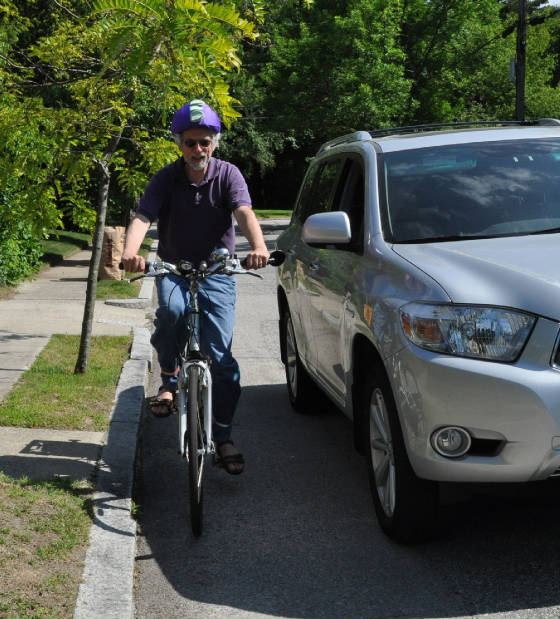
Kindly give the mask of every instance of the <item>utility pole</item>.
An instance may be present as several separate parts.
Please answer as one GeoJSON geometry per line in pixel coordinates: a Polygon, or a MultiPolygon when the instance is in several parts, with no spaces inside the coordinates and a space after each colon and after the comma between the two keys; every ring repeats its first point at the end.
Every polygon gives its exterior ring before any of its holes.
{"type": "Polygon", "coordinates": [[[522,121],[525,120],[525,91],[526,69],[526,13],[527,9],[526,0],[519,0],[518,14],[517,35],[516,64],[516,69],[515,73],[516,77],[516,120],[522,121]]]}

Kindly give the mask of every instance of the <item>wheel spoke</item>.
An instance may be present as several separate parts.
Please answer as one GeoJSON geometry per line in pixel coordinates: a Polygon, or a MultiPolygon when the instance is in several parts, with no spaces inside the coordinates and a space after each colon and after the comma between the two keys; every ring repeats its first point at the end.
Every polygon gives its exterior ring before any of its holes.
{"type": "Polygon", "coordinates": [[[288,319],[286,327],[286,358],[288,375],[288,379],[293,392],[296,393],[297,387],[297,351],[295,341],[295,336],[291,319],[288,319]]]}
{"type": "Polygon", "coordinates": [[[395,509],[396,499],[396,479],[395,466],[390,466],[385,496],[385,511],[389,514],[393,514],[395,509]]]}
{"type": "Polygon", "coordinates": [[[375,472],[375,478],[377,487],[384,487],[388,486],[390,477],[391,468],[390,464],[390,459],[388,454],[384,454],[384,456],[381,460],[376,467],[375,472]]]}
{"type": "Polygon", "coordinates": [[[375,395],[375,404],[372,411],[377,429],[383,440],[387,443],[390,441],[388,427],[387,416],[384,399],[381,393],[377,391],[375,395]]]}
{"type": "Polygon", "coordinates": [[[384,455],[388,453],[388,449],[387,444],[383,441],[379,439],[373,439],[370,443],[372,451],[379,452],[377,455],[379,457],[384,457],[384,455]]]}
{"type": "MultiPolygon", "coordinates": [[[[198,454],[198,474],[197,481],[198,497],[200,501],[200,499],[205,460],[204,456],[205,452],[203,436],[202,427],[202,421],[199,413],[198,418],[198,441],[199,445],[198,454]]],[[[202,411],[201,407],[198,412],[202,411]]]]}

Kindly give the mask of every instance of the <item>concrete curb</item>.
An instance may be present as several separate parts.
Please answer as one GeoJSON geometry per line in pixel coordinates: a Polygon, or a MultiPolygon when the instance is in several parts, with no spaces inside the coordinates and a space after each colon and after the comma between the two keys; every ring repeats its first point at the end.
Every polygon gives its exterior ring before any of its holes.
{"type": "MultiPolygon", "coordinates": [[[[115,404],[112,411],[105,444],[102,449],[99,463],[97,487],[93,500],[94,519],[90,531],[89,546],[86,555],[84,570],[73,615],[74,619],[132,619],[134,615],[134,599],[133,595],[136,546],[136,522],[132,516],[132,499],[137,442],[140,427],[148,375],[152,362],[152,347],[150,343],[150,331],[146,328],[135,327],[132,347],[129,360],[124,364],[117,387],[115,404]]],[[[143,308],[153,307],[154,279],[145,279],[141,289],[143,308]]],[[[149,259],[154,259],[151,253],[149,259]]]]}
{"type": "Polygon", "coordinates": [[[143,406],[148,371],[151,366],[152,355],[149,343],[149,330],[145,328],[135,328],[131,359],[124,364],[116,393],[116,402],[112,412],[106,443],[102,448],[96,492],[93,503],[94,519],[90,532],[90,543],[87,551],[82,582],[79,588],[74,614],[74,619],[127,619],[133,617],[133,587],[136,544],[136,523],[132,516],[132,494],[137,441],[143,406]]]}

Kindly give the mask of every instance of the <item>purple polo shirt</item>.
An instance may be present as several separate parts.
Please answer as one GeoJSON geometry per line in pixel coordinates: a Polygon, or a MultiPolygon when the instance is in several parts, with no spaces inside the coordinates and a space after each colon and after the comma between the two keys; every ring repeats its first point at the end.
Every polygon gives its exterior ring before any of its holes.
{"type": "Polygon", "coordinates": [[[232,214],[235,209],[243,205],[251,206],[251,200],[246,183],[239,169],[233,164],[211,157],[204,181],[198,186],[190,182],[185,171],[182,157],[157,172],[149,182],[140,201],[137,213],[145,216],[152,222],[158,220],[159,255],[164,261],[175,262],[182,260],[188,260],[198,265],[201,260],[208,260],[214,248],[226,247],[233,256],[235,249],[235,232],[232,214]]]}

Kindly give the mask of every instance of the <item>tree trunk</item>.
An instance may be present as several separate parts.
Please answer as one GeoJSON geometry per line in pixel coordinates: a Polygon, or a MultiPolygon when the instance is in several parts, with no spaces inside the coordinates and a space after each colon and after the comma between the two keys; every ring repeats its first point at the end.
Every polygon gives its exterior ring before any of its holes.
{"type": "Polygon", "coordinates": [[[97,162],[98,171],[100,176],[98,189],[96,225],[91,258],[89,268],[85,303],[79,351],[74,373],[83,375],[86,371],[91,344],[92,328],[96,297],[98,274],[102,251],[103,236],[106,218],[109,188],[111,175],[109,163],[118,146],[123,131],[112,138],[105,152],[103,159],[97,162]]]}

